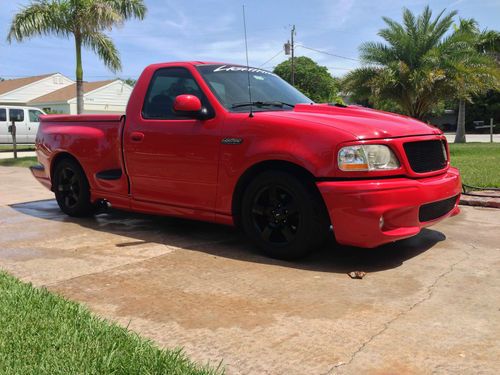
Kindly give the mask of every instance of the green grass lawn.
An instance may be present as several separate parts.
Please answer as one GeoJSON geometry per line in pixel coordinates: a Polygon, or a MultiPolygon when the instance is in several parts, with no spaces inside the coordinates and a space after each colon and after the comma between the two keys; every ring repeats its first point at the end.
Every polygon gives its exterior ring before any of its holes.
{"type": "Polygon", "coordinates": [[[8,159],[0,159],[0,166],[12,166],[25,167],[29,167],[38,164],[37,159],[36,157],[22,157],[22,153],[17,159],[12,158],[8,159]]]}
{"type": "MultiPolygon", "coordinates": [[[[20,151],[35,151],[35,146],[33,145],[17,145],[17,150],[20,151]]],[[[0,152],[12,152],[13,148],[12,145],[8,144],[6,145],[0,145],[0,152]]]]}
{"type": "Polygon", "coordinates": [[[43,289],[34,288],[29,284],[23,283],[3,272],[0,272],[0,374],[7,374],[176,374],[222,374],[223,370],[194,364],[180,351],[161,350],[151,342],[124,328],[94,316],[84,306],[67,300],[43,289]]]}
{"type": "Polygon", "coordinates": [[[467,185],[481,187],[500,187],[500,143],[467,143],[465,144],[449,144],[451,161],[452,165],[460,169],[462,177],[462,182],[467,185]]]}

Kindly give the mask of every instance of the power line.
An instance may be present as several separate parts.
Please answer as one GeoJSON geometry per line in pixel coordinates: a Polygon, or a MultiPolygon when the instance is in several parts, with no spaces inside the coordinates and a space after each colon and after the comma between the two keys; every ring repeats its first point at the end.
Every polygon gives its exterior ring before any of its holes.
{"type": "Polygon", "coordinates": [[[280,49],[274,56],[269,59],[259,66],[259,68],[261,68],[268,63],[280,55],[283,51],[283,49],[280,49]]]}
{"type": "Polygon", "coordinates": [[[310,50],[320,53],[322,53],[331,56],[344,59],[353,61],[360,62],[360,60],[358,59],[343,56],[330,53],[329,52],[316,49],[302,45],[298,45],[295,47],[301,47],[310,50]]]}
{"type": "MultiPolygon", "coordinates": [[[[324,66],[328,69],[336,70],[340,70],[351,71],[355,69],[353,68],[335,67],[333,67],[335,66],[324,66]]],[[[270,70],[275,68],[277,66],[275,65],[269,65],[265,66],[261,66],[258,68],[262,68],[270,70]]]]}
{"type": "MultiPolygon", "coordinates": [[[[135,75],[131,75],[121,74],[116,76],[110,75],[84,75],[84,78],[104,78],[109,79],[120,78],[127,77],[124,79],[128,78],[132,78],[137,76],[135,75]]],[[[14,75],[16,76],[10,75],[2,75],[0,72],[0,77],[6,79],[12,79],[27,78],[37,76],[37,74],[33,75],[14,75]]],[[[62,74],[69,77],[70,75],[62,74]]]]}
{"type": "Polygon", "coordinates": [[[352,68],[348,68],[338,67],[333,67],[327,66],[328,69],[339,70],[351,71],[355,69],[352,68]]]}

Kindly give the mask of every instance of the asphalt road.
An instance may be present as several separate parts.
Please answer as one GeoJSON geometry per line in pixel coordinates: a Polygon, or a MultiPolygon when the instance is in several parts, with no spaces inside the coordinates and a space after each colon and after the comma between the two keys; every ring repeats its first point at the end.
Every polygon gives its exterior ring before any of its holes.
{"type": "Polygon", "coordinates": [[[422,232],[414,238],[371,250],[337,247],[332,243],[310,258],[292,263],[272,260],[259,255],[233,230],[217,225],[112,211],[90,219],[71,219],[60,213],[51,193],[36,183],[25,169],[0,167],[0,267],[22,279],[86,304],[96,313],[125,325],[165,347],[182,347],[197,362],[218,364],[222,360],[228,374],[500,374],[500,318],[500,210],[464,207],[461,214],[422,232]],[[368,272],[363,280],[351,280],[346,273],[355,270],[368,272]]]}

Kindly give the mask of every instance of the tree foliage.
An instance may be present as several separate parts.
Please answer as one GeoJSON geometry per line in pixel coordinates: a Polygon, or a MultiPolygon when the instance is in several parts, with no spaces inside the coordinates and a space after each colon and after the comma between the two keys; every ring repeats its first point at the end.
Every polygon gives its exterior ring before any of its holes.
{"type": "MultiPolygon", "coordinates": [[[[319,65],[311,59],[304,56],[295,58],[294,62],[295,72],[295,87],[315,102],[331,102],[337,100],[339,88],[338,81],[329,73],[327,68],[319,65]]],[[[274,73],[291,84],[291,58],[275,66],[274,73]]]]}
{"type": "Polygon", "coordinates": [[[133,87],[136,85],[137,81],[137,79],[131,78],[125,78],[127,79],[123,79],[124,82],[130,86],[133,87]]]}
{"type": "Polygon", "coordinates": [[[110,37],[105,32],[111,30],[113,26],[122,24],[126,20],[132,18],[144,19],[146,9],[143,0],[34,0],[27,6],[22,8],[13,18],[7,38],[10,43],[14,40],[21,42],[32,37],[51,35],[66,38],[72,37],[75,41],[76,57],[77,105],[80,113],[83,108],[83,92],[82,88],[83,74],[81,48],[84,47],[93,50],[108,68],[114,72],[121,70],[121,62],[119,53],[110,37]]]}
{"type": "MultiPolygon", "coordinates": [[[[494,123],[496,124],[500,123],[500,91],[493,91],[493,90],[483,95],[477,96],[472,98],[473,105],[469,106],[465,116],[466,122],[467,127],[472,129],[473,121],[483,121],[487,124],[489,124],[490,118],[494,118],[494,123]]],[[[496,127],[497,132],[499,129],[499,124],[496,127]]]]}
{"type": "Polygon", "coordinates": [[[425,119],[444,99],[451,98],[469,100],[471,96],[498,86],[498,70],[490,56],[478,52],[475,38],[468,32],[459,27],[454,31],[450,30],[457,12],[444,13],[443,11],[433,18],[431,9],[427,6],[421,15],[416,16],[409,9],[404,9],[402,24],[385,17],[383,19],[387,26],[378,33],[386,42],[370,42],[362,44],[360,48],[361,56],[364,66],[349,73],[344,80],[344,89],[350,93],[355,100],[367,100],[377,107],[381,103],[392,103],[405,114],[420,119],[425,119]]]}
{"type": "Polygon", "coordinates": [[[459,103],[459,108],[455,143],[464,143],[466,140],[466,102],[473,102],[473,97],[485,94],[489,89],[498,90],[500,87],[499,63],[495,58],[499,50],[499,34],[494,31],[480,31],[477,22],[473,19],[460,19],[459,23],[455,28],[454,35],[466,37],[469,42],[472,50],[471,55],[476,59],[471,63],[465,59],[466,66],[459,68],[455,77],[456,85],[455,97],[459,103]]]}

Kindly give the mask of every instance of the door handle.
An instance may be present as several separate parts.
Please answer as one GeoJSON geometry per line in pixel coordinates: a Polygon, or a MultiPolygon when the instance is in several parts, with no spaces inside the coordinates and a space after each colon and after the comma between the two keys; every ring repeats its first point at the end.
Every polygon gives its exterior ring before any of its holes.
{"type": "Polygon", "coordinates": [[[132,132],[130,136],[131,141],[135,142],[139,142],[143,141],[144,137],[144,133],[140,132],[132,132]]]}

